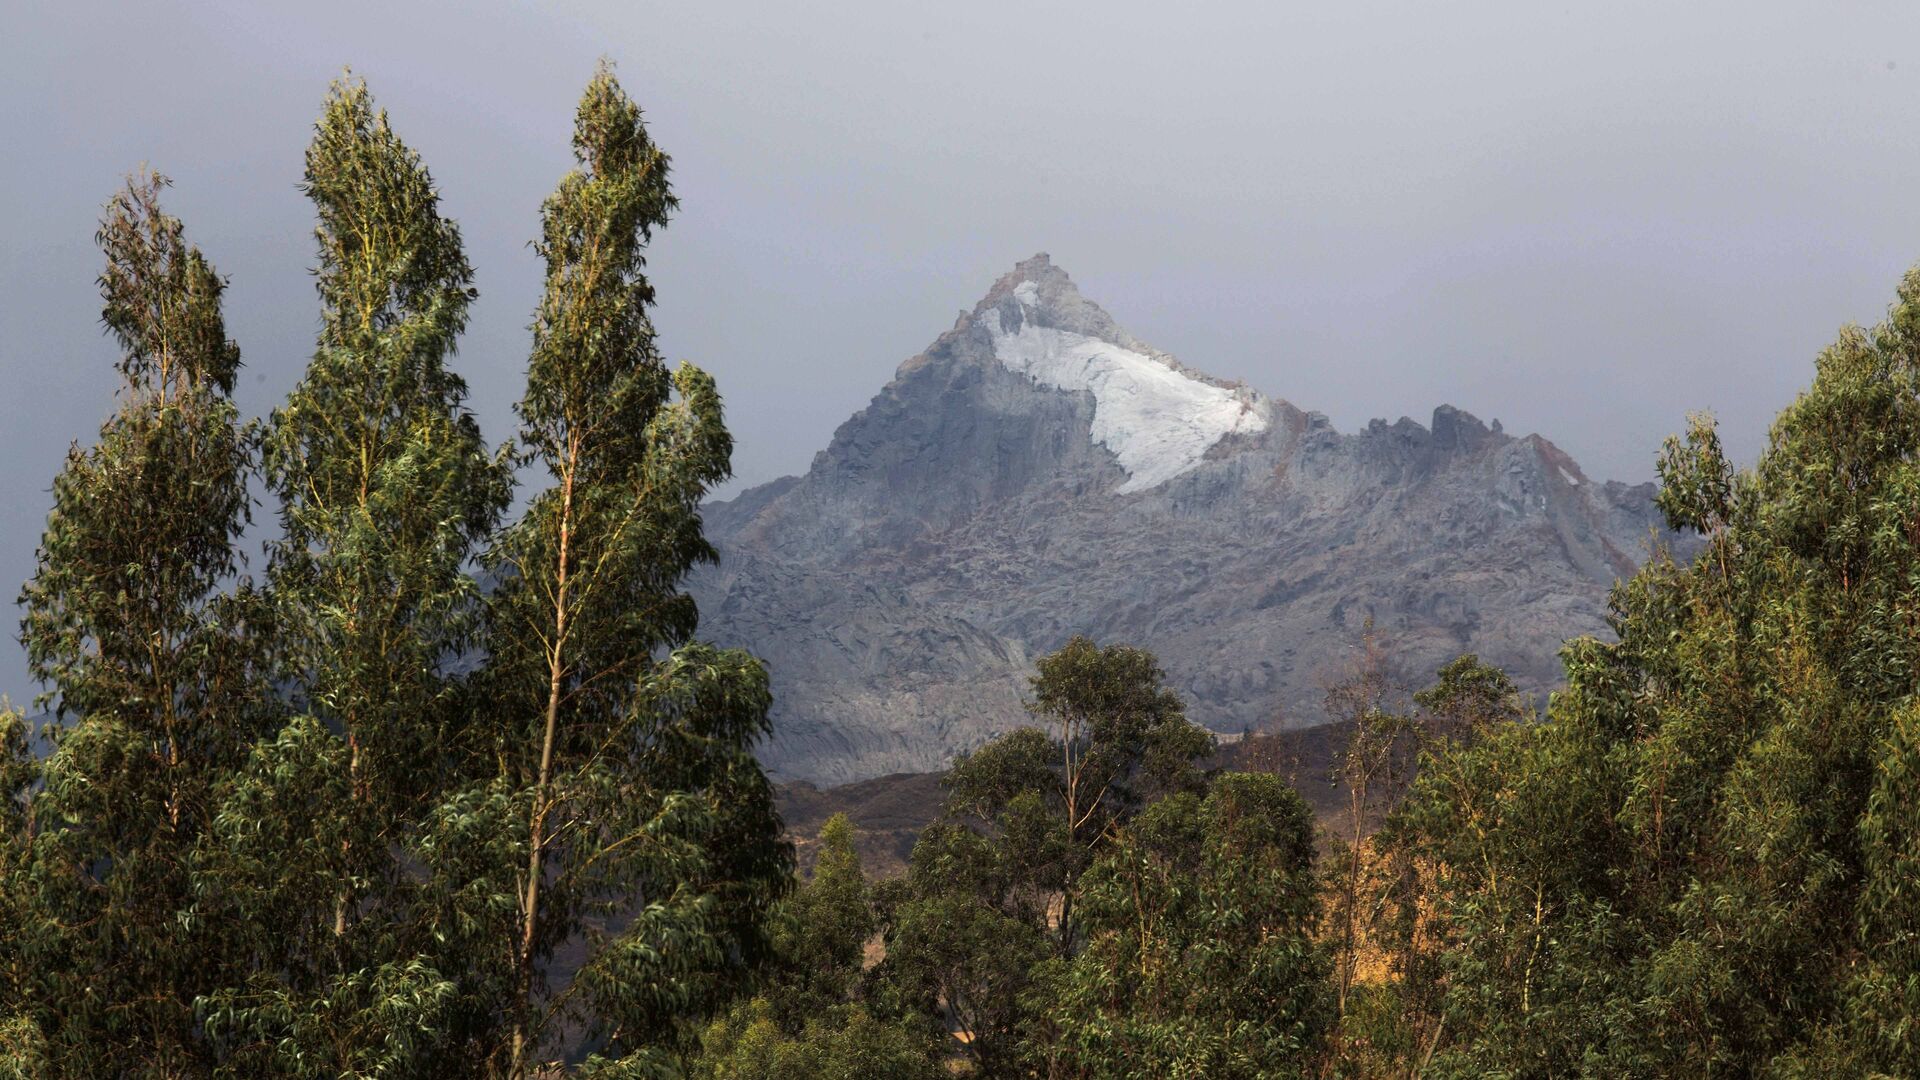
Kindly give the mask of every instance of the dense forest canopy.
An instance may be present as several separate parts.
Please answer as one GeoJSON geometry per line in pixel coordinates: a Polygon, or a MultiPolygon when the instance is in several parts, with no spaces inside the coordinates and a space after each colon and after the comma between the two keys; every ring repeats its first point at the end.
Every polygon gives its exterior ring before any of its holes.
{"type": "Polygon", "coordinates": [[[1146,651],[1077,637],[1037,664],[1027,725],[956,760],[903,877],[870,878],[846,818],[829,821],[802,878],[753,748],[767,730],[768,675],[752,656],[703,643],[684,577],[714,554],[701,533],[701,499],[729,474],[731,448],[714,379],[657,351],[645,253],[678,204],[640,110],[603,65],[575,113],[576,163],[541,209],[536,249],[546,266],[514,441],[488,445],[451,364],[474,295],[472,270],[427,169],[358,80],[335,84],[312,134],[304,188],[315,206],[320,332],[304,379],[268,418],[245,421],[229,399],[242,355],[224,328],[225,281],[161,205],[166,179],[140,172],[105,206],[99,287],[124,386],[96,441],[68,454],[23,603],[21,634],[51,715],[44,758],[22,711],[0,713],[0,1077],[659,1077],[1920,1076],[1920,540],[1920,271],[1906,277],[1882,326],[1842,331],[1750,470],[1733,467],[1706,417],[1661,453],[1661,510],[1705,545],[1687,564],[1659,555],[1612,594],[1613,640],[1568,643],[1565,686],[1540,717],[1504,673],[1463,656],[1414,693],[1394,675],[1391,637],[1370,631],[1326,701],[1347,739],[1336,768],[1347,805],[1320,823],[1282,774],[1206,768],[1212,746],[1146,651]],[[257,480],[279,525],[259,578],[244,564],[257,480]],[[541,483],[509,521],[517,475],[541,483]]]}

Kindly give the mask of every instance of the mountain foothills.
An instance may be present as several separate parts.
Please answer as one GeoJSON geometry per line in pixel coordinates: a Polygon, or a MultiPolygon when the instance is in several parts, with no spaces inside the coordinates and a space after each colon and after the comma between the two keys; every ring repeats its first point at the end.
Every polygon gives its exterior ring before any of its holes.
{"type": "Polygon", "coordinates": [[[810,473],[709,505],[732,455],[716,380],[657,351],[645,253],[678,204],[639,109],[603,65],[579,102],[570,170],[541,207],[535,249],[546,265],[514,440],[488,445],[452,366],[475,275],[426,167],[359,81],[336,83],[312,132],[303,187],[314,204],[319,333],[305,377],[269,417],[246,421],[229,398],[242,357],[225,330],[226,285],[142,172],[105,206],[100,292],[123,383],[95,442],[68,453],[22,603],[21,635],[51,719],[0,707],[0,1079],[767,1080],[1774,1077],[1920,1077],[1920,270],[1905,277],[1883,325],[1842,330],[1750,469],[1735,469],[1705,416],[1660,453],[1658,490],[1595,484],[1542,438],[1513,439],[1453,410],[1343,437],[1316,416],[1192,372],[1119,330],[1043,257],[1022,264],[840,432],[810,473]],[[873,875],[845,815],[820,821],[801,875],[779,808],[811,828],[821,792],[795,784],[779,802],[760,756],[796,778],[848,778],[903,765],[952,767],[905,782],[939,812],[914,821],[891,783],[855,788],[891,828],[898,873],[873,875]],[[249,571],[255,491],[279,517],[262,574],[249,571]],[[1340,783],[1303,792],[1284,777],[1293,749],[1340,783]],[[1225,753],[1212,728],[1337,720],[1239,740],[1225,753]]]}
{"type": "Polygon", "coordinates": [[[841,428],[805,475],[775,481],[706,508],[707,529],[722,558],[692,578],[707,634],[767,659],[774,684],[774,735],[761,757],[779,778],[828,784],[945,767],[952,757],[1019,723],[1034,659],[1078,633],[1150,647],[1203,726],[1231,734],[1325,722],[1324,688],[1342,669],[1369,618],[1412,673],[1472,650],[1538,693],[1562,681],[1556,653],[1567,638],[1603,632],[1606,590],[1671,537],[1653,502],[1653,486],[1595,482],[1546,438],[1510,436],[1450,406],[1436,409],[1428,428],[1406,419],[1342,435],[1322,416],[1199,373],[1124,331],[1043,254],[1019,264],[841,428]]]}

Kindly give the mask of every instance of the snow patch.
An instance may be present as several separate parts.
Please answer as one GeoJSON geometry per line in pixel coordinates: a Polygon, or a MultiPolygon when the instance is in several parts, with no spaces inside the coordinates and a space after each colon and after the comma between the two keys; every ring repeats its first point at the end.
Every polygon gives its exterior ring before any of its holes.
{"type": "Polygon", "coordinates": [[[1562,478],[1571,486],[1576,487],[1580,485],[1579,479],[1569,472],[1565,466],[1557,466],[1559,472],[1562,478]]]}
{"type": "Polygon", "coordinates": [[[1034,325],[1027,311],[1039,302],[1036,284],[1022,281],[1012,292],[1022,309],[1017,329],[1007,330],[1007,312],[986,321],[997,359],[1011,370],[1027,375],[1043,386],[1070,391],[1091,391],[1095,401],[1091,437],[1114,454],[1130,478],[1117,489],[1123,493],[1149,490],[1198,466],[1207,451],[1229,434],[1263,432],[1269,423],[1243,394],[1193,378],[1152,357],[1087,335],[1034,325]]]}

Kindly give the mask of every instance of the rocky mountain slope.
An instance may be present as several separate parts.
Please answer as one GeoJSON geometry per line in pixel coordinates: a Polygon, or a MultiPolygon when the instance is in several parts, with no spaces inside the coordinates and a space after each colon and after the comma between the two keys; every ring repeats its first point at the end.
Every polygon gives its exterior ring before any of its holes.
{"type": "Polygon", "coordinates": [[[1537,434],[1516,438],[1446,405],[1424,426],[1406,418],[1343,435],[1323,416],[1200,373],[1131,336],[1042,255],[1020,263],[839,430],[805,475],[774,481],[708,507],[707,524],[722,560],[695,579],[704,637],[751,649],[770,663],[776,695],[775,736],[763,755],[778,779],[826,784],[944,767],[953,755],[1019,723],[1030,662],[1077,633],[1155,650],[1196,721],[1217,731],[1270,730],[1321,723],[1323,687],[1342,670],[1368,616],[1413,678],[1473,650],[1537,690],[1558,683],[1557,649],[1568,636],[1602,632],[1606,588],[1633,569],[1661,535],[1650,486],[1592,482],[1565,453],[1537,434]]]}

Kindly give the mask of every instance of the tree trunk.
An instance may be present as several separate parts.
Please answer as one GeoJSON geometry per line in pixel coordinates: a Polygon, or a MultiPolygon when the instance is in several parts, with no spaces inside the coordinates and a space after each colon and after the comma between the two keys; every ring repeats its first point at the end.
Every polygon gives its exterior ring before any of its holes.
{"type": "Polygon", "coordinates": [[[531,808],[529,853],[522,928],[518,954],[516,1010],[509,1075],[517,1080],[525,1075],[530,1038],[533,964],[545,854],[545,830],[555,740],[565,672],[564,653],[568,624],[568,567],[573,489],[578,455],[578,438],[569,439],[567,465],[563,475],[556,574],[554,637],[549,653],[549,684],[539,768],[531,808]]]}

